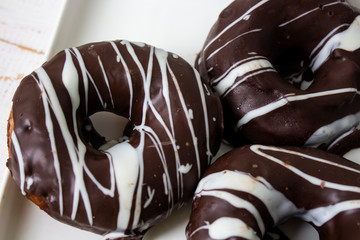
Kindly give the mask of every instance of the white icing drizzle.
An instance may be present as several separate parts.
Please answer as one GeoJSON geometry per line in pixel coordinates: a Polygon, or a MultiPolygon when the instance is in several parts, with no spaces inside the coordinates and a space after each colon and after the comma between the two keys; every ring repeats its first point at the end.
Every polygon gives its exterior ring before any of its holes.
{"type": "Polygon", "coordinates": [[[194,119],[193,111],[194,110],[190,109],[187,111],[189,112],[189,116],[191,120],[194,119]]]}
{"type": "Polygon", "coordinates": [[[339,202],[333,205],[331,205],[324,207],[320,207],[313,209],[309,210],[306,214],[300,214],[301,218],[305,221],[311,222],[316,226],[321,226],[333,218],[338,214],[344,211],[355,209],[360,209],[360,199],[358,200],[352,200],[339,202]]]}
{"type": "Polygon", "coordinates": [[[356,129],[356,127],[351,128],[349,131],[348,131],[342,134],[334,140],[329,145],[327,148],[327,150],[331,149],[331,148],[343,139],[344,139],[348,136],[352,134],[356,129]]]}
{"type": "Polygon", "coordinates": [[[173,191],[170,179],[170,177],[166,160],[165,154],[163,149],[161,146],[163,145],[158,137],[153,130],[145,126],[144,130],[147,135],[152,141],[158,153],[160,159],[163,165],[164,172],[163,174],[163,178],[165,191],[165,195],[168,195],[168,203],[171,207],[172,204],[173,198],[173,191]]]}
{"type": "MultiPolygon", "coordinates": [[[[84,165],[84,160],[80,158],[84,155],[83,149],[76,149],[76,145],[74,142],[67,123],[65,116],[58,98],[57,97],[55,90],[49,77],[43,68],[40,68],[35,71],[39,78],[40,82],[43,86],[47,93],[49,97],[50,105],[59,124],[60,129],[63,136],[65,144],[67,148],[70,158],[72,164],[75,181],[73,201],[73,205],[71,218],[75,219],[80,199],[78,195],[81,195],[85,206],[88,218],[89,224],[92,225],[92,219],[91,208],[87,191],[85,187],[82,170],[84,165]],[[79,156],[77,155],[79,150],[79,156]]],[[[80,140],[77,147],[81,146],[81,148],[84,147],[80,140]]],[[[72,92],[73,93],[69,95],[77,98],[76,93],[72,92]]],[[[67,57],[65,61],[70,61],[72,62],[71,58],[67,57]]],[[[73,107],[77,105],[76,103],[72,103],[73,107]]],[[[72,83],[72,80],[67,81],[72,83]]],[[[70,88],[76,86],[69,86],[70,88]]],[[[65,74],[62,75],[69,77],[65,74]]],[[[73,113],[75,112],[73,109],[73,113]]]]}
{"type": "Polygon", "coordinates": [[[204,48],[204,51],[214,42],[223,34],[239,22],[243,20],[245,19],[243,18],[247,18],[248,15],[256,9],[258,8],[269,1],[270,0],[262,0],[253,6],[241,16],[232,22],[210,41],[208,43],[204,48]]]}
{"type": "Polygon", "coordinates": [[[326,41],[328,41],[329,38],[334,35],[334,33],[338,31],[341,28],[348,26],[350,26],[350,24],[342,24],[332,30],[329,34],[326,35],[328,36],[325,36],[313,50],[310,55],[309,58],[313,58],[312,57],[317,50],[322,46],[323,46],[326,41]]]}
{"type": "Polygon", "coordinates": [[[265,227],[264,222],[259,212],[254,206],[252,203],[225,191],[219,190],[210,190],[208,191],[202,191],[195,196],[198,198],[204,196],[210,196],[220,198],[233,206],[237,208],[241,208],[245,209],[251,213],[253,213],[252,214],[256,220],[262,234],[266,233],[265,232],[265,227]]]}
{"type": "MultiPolygon", "coordinates": [[[[226,189],[245,192],[250,193],[254,196],[262,200],[275,222],[279,221],[290,213],[296,213],[296,208],[294,204],[286,199],[286,197],[280,192],[276,190],[264,179],[260,177],[255,178],[245,172],[224,170],[224,171],[213,173],[207,176],[200,181],[195,194],[198,195],[202,192],[212,191],[218,189],[226,189]]],[[[250,212],[256,217],[257,212],[250,212]]],[[[229,201],[237,201],[236,199],[228,200],[229,201]]],[[[246,209],[251,211],[251,208],[246,209]]]]}
{"type": "MultiPolygon", "coordinates": [[[[172,71],[170,67],[169,70],[169,71],[172,79],[178,94],[180,102],[187,120],[187,121],[192,138],[193,145],[195,152],[197,166],[198,172],[198,177],[200,178],[201,173],[200,170],[200,159],[197,142],[197,137],[195,136],[195,132],[191,119],[189,115],[189,112],[186,105],[185,100],[180,89],[181,89],[177,80],[174,73],[172,71]]],[[[180,164],[177,166],[180,167],[180,164]]]]}
{"type": "Polygon", "coordinates": [[[350,26],[344,31],[334,35],[327,42],[324,46],[319,52],[313,59],[310,66],[314,72],[319,69],[328,58],[334,49],[342,49],[351,52],[356,50],[360,48],[360,41],[357,39],[360,39],[360,14],[354,20],[350,26]]]}
{"type": "Polygon", "coordinates": [[[169,179],[165,174],[165,173],[161,176],[163,177],[164,189],[165,195],[169,195],[168,181],[169,179]]]}
{"type": "MultiPolygon", "coordinates": [[[[194,69],[193,68],[196,78],[198,87],[200,94],[203,112],[204,112],[204,121],[206,137],[206,145],[207,151],[206,153],[208,157],[208,164],[210,164],[211,158],[213,155],[210,148],[210,138],[209,127],[208,110],[207,112],[208,107],[206,103],[205,96],[205,91],[208,91],[207,88],[203,89],[204,84],[202,84],[201,78],[199,73],[194,69]]],[[[198,168],[199,170],[200,168],[200,164],[198,168]]]]}
{"type": "Polygon", "coordinates": [[[117,225],[118,229],[126,229],[129,223],[131,214],[132,202],[133,196],[136,189],[136,185],[139,174],[140,162],[140,158],[137,151],[127,142],[122,142],[105,151],[109,157],[114,167],[114,171],[116,182],[116,187],[118,192],[119,198],[119,209],[117,221],[117,225]]]}
{"type": "MultiPolygon", "coordinates": [[[[267,180],[260,176],[255,177],[245,172],[234,170],[222,170],[222,171],[209,174],[200,181],[196,190],[195,199],[204,196],[211,196],[222,200],[239,209],[245,209],[253,215],[263,236],[265,229],[262,217],[255,206],[250,202],[227,191],[232,190],[244,192],[256,197],[263,202],[274,221],[275,225],[291,217],[298,217],[319,227],[323,225],[342,212],[355,209],[360,209],[360,199],[340,201],[331,205],[320,206],[315,208],[309,209],[298,208],[282,193],[274,188],[267,180]]],[[[360,186],[351,186],[330,182],[305,173],[299,169],[286,163],[283,161],[269,154],[262,151],[263,150],[286,153],[333,166],[341,168],[345,170],[360,174],[359,170],[335,163],[328,160],[289,150],[275,147],[259,145],[252,145],[250,148],[253,152],[291,171],[305,180],[317,186],[324,188],[330,188],[341,191],[348,191],[360,193],[360,186]]],[[[248,239],[258,239],[256,233],[247,224],[238,218],[224,219],[224,217],[220,217],[211,224],[204,219],[204,225],[199,227],[192,232],[191,236],[202,230],[207,230],[210,237],[214,239],[225,239],[232,236],[236,236],[248,239]],[[238,226],[234,229],[230,226],[238,226]],[[244,229],[240,226],[246,226],[244,229]]]]}
{"type": "MultiPolygon", "coordinates": [[[[156,48],[154,52],[160,67],[160,71],[162,75],[162,82],[165,89],[163,89],[163,95],[166,103],[169,116],[170,126],[171,129],[169,129],[164,120],[160,114],[156,109],[153,104],[150,98],[149,99],[148,104],[151,110],[161,124],[167,135],[168,136],[175,155],[176,167],[178,168],[180,164],[180,158],[179,160],[178,150],[176,146],[175,134],[172,113],[170,103],[169,89],[166,68],[167,64],[167,60],[168,54],[164,51],[156,48]]],[[[183,180],[181,175],[177,174],[178,195],[181,191],[182,193],[183,180]]],[[[149,97],[150,95],[150,87],[149,89],[149,97]]],[[[167,175],[168,179],[170,177],[167,175]]],[[[168,181],[170,182],[170,178],[168,181]]]]}
{"type": "Polygon", "coordinates": [[[208,88],[204,82],[203,85],[203,86],[205,90],[207,96],[210,96],[211,94],[208,88]]]}
{"type": "Polygon", "coordinates": [[[347,135],[342,135],[343,132],[345,134],[359,124],[360,120],[360,112],[350,115],[348,115],[329,124],[321,127],[312,134],[309,139],[305,142],[305,146],[308,146],[317,147],[322,143],[326,143],[328,144],[332,142],[338,137],[341,135],[344,137],[347,135]]]}
{"type": "MultiPolygon", "coordinates": [[[[299,19],[300,19],[305,16],[313,12],[321,10],[318,8],[320,7],[316,7],[316,8],[310,10],[290,20],[279,25],[279,27],[283,27],[299,19]]],[[[325,7],[339,4],[341,3],[337,1],[332,3],[326,4],[324,4],[323,7],[325,7]]]]}
{"type": "Polygon", "coordinates": [[[192,166],[193,165],[188,163],[185,165],[181,165],[179,169],[179,170],[182,174],[186,174],[191,170],[192,166]]]}
{"type": "Polygon", "coordinates": [[[143,208],[144,207],[145,208],[149,206],[153,198],[155,193],[155,189],[150,190],[152,189],[148,186],[147,190],[148,192],[148,198],[144,204],[143,208]]]}
{"type": "Polygon", "coordinates": [[[353,192],[360,193],[360,186],[351,186],[339,184],[323,180],[310,175],[293,166],[292,166],[277,158],[263,152],[260,150],[268,150],[280,152],[301,156],[305,158],[317,161],[351,171],[360,174],[358,170],[337,164],[334,164],[333,162],[325,160],[326,159],[321,159],[308,155],[293,151],[283,149],[279,148],[259,145],[253,145],[249,148],[257,154],[274,162],[284,167],[293,172],[297,175],[301,177],[305,180],[315,185],[329,188],[336,189],[343,191],[348,191],[353,192]]]}
{"type": "MultiPolygon", "coordinates": [[[[66,58],[62,75],[62,79],[63,83],[69,94],[71,99],[72,109],[72,115],[73,127],[76,139],[76,144],[72,145],[68,150],[73,152],[74,159],[72,159],[73,168],[77,183],[74,188],[74,197],[73,206],[72,219],[75,219],[81,195],[88,216],[89,224],[93,225],[92,212],[90,201],[87,190],[86,190],[83,177],[83,170],[85,166],[85,159],[86,147],[82,142],[76,129],[78,129],[76,117],[76,112],[80,105],[79,82],[79,77],[76,69],[72,60],[72,58],[68,49],[65,50],[66,58]]],[[[61,109],[61,106],[59,106],[59,110],[64,114],[61,109]]],[[[51,81],[49,78],[49,84],[51,81]]]]}
{"type": "Polygon", "coordinates": [[[51,119],[49,106],[50,100],[44,88],[43,84],[40,84],[39,80],[35,78],[34,74],[33,77],[36,82],[37,82],[38,86],[41,91],[41,98],[43,103],[45,115],[45,122],[46,126],[49,136],[51,151],[53,158],[53,162],[56,174],[58,184],[59,188],[59,207],[60,215],[63,215],[63,193],[61,180],[60,163],[58,157],[56,146],[52,119],[51,119]]]}
{"type": "Polygon", "coordinates": [[[235,82],[221,97],[223,98],[225,97],[233,90],[239,85],[244,82],[248,79],[257,75],[259,75],[268,72],[276,72],[276,70],[272,68],[263,68],[265,69],[260,69],[251,73],[246,75],[239,81],[235,82]]]}
{"type": "Polygon", "coordinates": [[[103,65],[101,59],[99,55],[98,58],[99,65],[101,68],[104,78],[104,80],[106,84],[109,94],[113,109],[115,107],[114,104],[113,98],[109,84],[108,78],[103,65]]]}
{"type": "Polygon", "coordinates": [[[30,177],[27,177],[26,180],[26,188],[28,191],[31,187],[34,181],[34,179],[30,177]]]}
{"type": "Polygon", "coordinates": [[[257,236],[255,231],[251,228],[244,222],[241,220],[237,218],[225,217],[224,217],[216,219],[213,223],[209,224],[208,222],[205,226],[201,227],[193,232],[191,235],[192,235],[198,231],[203,229],[207,229],[210,237],[213,239],[227,239],[231,237],[240,237],[246,239],[259,240],[261,239],[257,236]]]}
{"type": "Polygon", "coordinates": [[[126,76],[127,76],[127,80],[129,88],[130,95],[129,104],[129,120],[131,120],[132,109],[133,99],[133,90],[132,81],[129,69],[120,52],[118,48],[114,42],[110,42],[110,43],[114,49],[117,55],[117,58],[119,58],[119,60],[118,62],[120,62],[120,60],[125,70],[126,76]]]}
{"type": "Polygon", "coordinates": [[[15,131],[12,131],[11,137],[12,143],[13,146],[16,154],[19,166],[20,180],[20,188],[21,192],[25,197],[26,193],[25,190],[24,192],[25,178],[25,172],[23,158],[19,142],[15,133],[15,131]]]}
{"type": "MultiPolygon", "coordinates": [[[[146,120],[146,114],[148,107],[148,102],[150,102],[150,88],[152,72],[153,62],[153,57],[154,49],[152,46],[150,49],[148,64],[147,74],[145,74],[145,71],[140,62],[131,44],[127,41],[120,42],[125,45],[128,51],[135,62],[142,76],[144,91],[144,99],[142,111],[142,120],[140,126],[136,126],[134,129],[140,131],[140,142],[136,150],[139,157],[140,158],[139,163],[139,170],[138,183],[141,187],[143,183],[144,173],[144,161],[142,153],[143,153],[145,145],[145,132],[141,130],[145,126],[146,120]]],[[[140,217],[141,209],[141,204],[142,188],[138,186],[135,198],[135,204],[134,217],[132,227],[134,228],[138,225],[140,217]]]]}
{"type": "Polygon", "coordinates": [[[237,39],[248,34],[258,32],[262,30],[263,29],[254,29],[249,31],[248,31],[241,34],[230,40],[223,45],[222,46],[211,53],[209,55],[206,59],[206,61],[207,61],[215,55],[224,48],[231,43],[237,39]]]}
{"type": "Polygon", "coordinates": [[[258,60],[266,60],[266,58],[265,57],[257,56],[253,56],[248,58],[240,60],[241,61],[236,62],[225,71],[222,75],[217,78],[212,80],[211,82],[212,84],[216,84],[223,80],[227,76],[238,67],[245,63],[258,60]]]}
{"type": "Polygon", "coordinates": [[[158,61],[162,78],[162,94],[165,100],[169,116],[171,132],[173,139],[175,139],[175,134],[174,127],[171,107],[170,100],[169,88],[168,81],[166,60],[168,56],[168,53],[162,50],[158,49],[155,50],[155,55],[158,61]]]}
{"type": "Polygon", "coordinates": [[[260,74],[269,69],[272,71],[276,71],[275,70],[272,65],[268,60],[264,59],[253,59],[255,60],[247,61],[233,68],[228,70],[226,76],[222,77],[220,82],[219,79],[215,80],[214,83],[219,82],[214,87],[219,94],[221,96],[235,85],[235,80],[237,84],[239,84],[246,80],[246,74],[251,73],[252,73],[251,76],[254,76],[260,74]],[[237,79],[241,77],[244,77],[240,80],[237,79]]]}
{"type": "Polygon", "coordinates": [[[337,89],[319,92],[303,94],[301,95],[290,95],[290,94],[278,100],[248,112],[239,120],[235,128],[235,131],[237,131],[245,124],[246,124],[253,119],[261,116],[273,111],[286,105],[290,102],[307,100],[313,98],[321,97],[339,94],[350,93],[359,94],[359,93],[356,88],[340,88],[342,89],[337,89]]]}

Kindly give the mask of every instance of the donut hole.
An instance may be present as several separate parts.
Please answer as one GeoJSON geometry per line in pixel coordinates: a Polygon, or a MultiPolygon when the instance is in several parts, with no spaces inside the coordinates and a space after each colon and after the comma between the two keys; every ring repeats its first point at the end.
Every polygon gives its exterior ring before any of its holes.
{"type": "Polygon", "coordinates": [[[314,80],[315,77],[313,72],[308,65],[309,63],[305,61],[306,57],[302,55],[304,54],[302,50],[297,48],[287,48],[286,50],[279,53],[274,62],[274,67],[282,79],[286,80],[287,82],[291,84],[295,87],[302,90],[307,90],[314,80]]]}
{"type": "Polygon", "coordinates": [[[94,148],[103,150],[108,148],[119,142],[125,141],[128,137],[124,135],[124,131],[129,122],[130,121],[126,118],[111,112],[104,111],[100,111],[93,114],[83,123],[82,131],[84,138],[85,142],[94,148]]]}

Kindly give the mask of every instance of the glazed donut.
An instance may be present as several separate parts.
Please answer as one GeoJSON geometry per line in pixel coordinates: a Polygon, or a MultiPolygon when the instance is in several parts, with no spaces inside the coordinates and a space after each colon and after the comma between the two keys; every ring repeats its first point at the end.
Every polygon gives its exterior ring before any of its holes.
{"type": "Polygon", "coordinates": [[[341,239],[354,240],[360,239],[360,165],[333,154],[315,148],[301,147],[286,147],[282,148],[262,145],[247,145],[235,149],[219,158],[213,165],[209,167],[199,184],[195,193],[192,212],[186,231],[187,238],[193,240],[234,239],[261,239],[268,230],[292,217],[300,218],[314,226],[318,233],[321,240],[337,240],[341,239]]]}
{"type": "Polygon", "coordinates": [[[16,183],[24,194],[54,218],[77,227],[103,235],[108,239],[141,239],[146,230],[181,206],[184,200],[191,197],[196,187],[197,182],[219,147],[222,131],[222,117],[221,104],[217,95],[209,90],[209,86],[201,80],[198,72],[184,60],[175,54],[141,43],[133,43],[126,41],[113,41],[89,44],[64,50],[22,80],[13,98],[13,105],[8,127],[9,160],[7,164],[16,183]],[[89,117],[100,111],[107,111],[115,113],[130,120],[124,134],[129,138],[121,143],[113,144],[104,142],[90,124],[89,117]]]}
{"type": "Polygon", "coordinates": [[[209,34],[196,62],[196,67],[202,75],[220,95],[224,113],[225,138],[235,146],[247,143],[256,143],[272,145],[301,145],[325,148],[345,133],[350,134],[360,123],[360,12],[342,0],[236,0],[223,10],[209,34]]]}

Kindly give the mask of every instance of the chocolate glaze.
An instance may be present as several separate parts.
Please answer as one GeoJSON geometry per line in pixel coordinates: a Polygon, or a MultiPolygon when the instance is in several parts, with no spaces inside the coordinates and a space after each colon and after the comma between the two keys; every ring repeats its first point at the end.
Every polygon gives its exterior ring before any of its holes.
{"type": "Polygon", "coordinates": [[[360,13],[343,0],[236,0],[223,10],[210,32],[196,62],[196,66],[200,73],[220,95],[224,110],[225,138],[235,146],[245,143],[260,143],[274,145],[302,145],[325,148],[345,132],[352,131],[360,122],[360,13]]]}
{"type": "Polygon", "coordinates": [[[13,98],[12,114],[9,120],[9,147],[10,157],[7,164],[16,183],[24,194],[54,218],[80,228],[104,235],[109,239],[141,239],[147,229],[181,206],[184,200],[191,197],[197,182],[219,147],[222,131],[222,113],[219,99],[200,78],[200,74],[184,60],[176,55],[142,43],[131,43],[127,41],[114,41],[88,44],[77,48],[65,49],[22,80],[13,98]],[[128,140],[110,147],[99,147],[106,142],[92,127],[88,117],[99,111],[110,111],[129,119],[129,123],[126,129],[128,140]]]}
{"type": "Polygon", "coordinates": [[[230,239],[263,239],[264,234],[273,227],[292,217],[296,217],[312,224],[319,234],[321,240],[335,240],[342,239],[355,240],[360,238],[360,165],[333,154],[318,149],[302,147],[286,147],[282,148],[262,145],[248,145],[233,150],[219,158],[206,172],[199,184],[195,193],[192,212],[186,231],[187,239],[195,240],[230,239]]]}

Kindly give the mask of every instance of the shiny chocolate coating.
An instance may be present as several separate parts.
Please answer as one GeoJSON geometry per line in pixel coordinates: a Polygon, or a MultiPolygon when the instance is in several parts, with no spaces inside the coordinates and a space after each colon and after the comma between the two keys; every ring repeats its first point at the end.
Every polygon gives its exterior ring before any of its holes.
{"type": "Polygon", "coordinates": [[[62,51],[22,80],[13,98],[12,114],[9,120],[8,141],[10,156],[7,164],[16,183],[24,194],[52,217],[68,224],[103,235],[108,239],[141,239],[146,230],[159,221],[170,215],[172,211],[180,207],[184,200],[191,197],[202,174],[219,148],[222,132],[222,112],[219,98],[201,78],[197,71],[178,55],[141,43],[122,41],[92,43],[62,51]],[[129,122],[124,133],[127,140],[115,144],[107,142],[93,128],[89,116],[100,111],[110,111],[126,118],[129,122]]]}
{"type": "Polygon", "coordinates": [[[210,32],[196,62],[196,66],[200,73],[220,95],[224,110],[225,137],[232,145],[236,146],[246,143],[257,143],[273,145],[301,145],[326,148],[343,136],[352,134],[360,122],[360,12],[342,0],[236,0],[223,10],[210,32]]]}
{"type": "MultiPolygon", "coordinates": [[[[209,168],[199,183],[195,194],[191,216],[186,231],[187,239],[191,240],[260,239],[270,239],[263,236],[275,226],[293,217],[299,218],[311,224],[317,231],[321,240],[337,240],[341,239],[354,240],[360,239],[360,165],[338,156],[316,148],[300,147],[277,147],[261,145],[248,145],[235,149],[222,156],[209,168]]],[[[275,239],[286,239],[286,236],[277,235],[280,237],[275,239]]]]}

